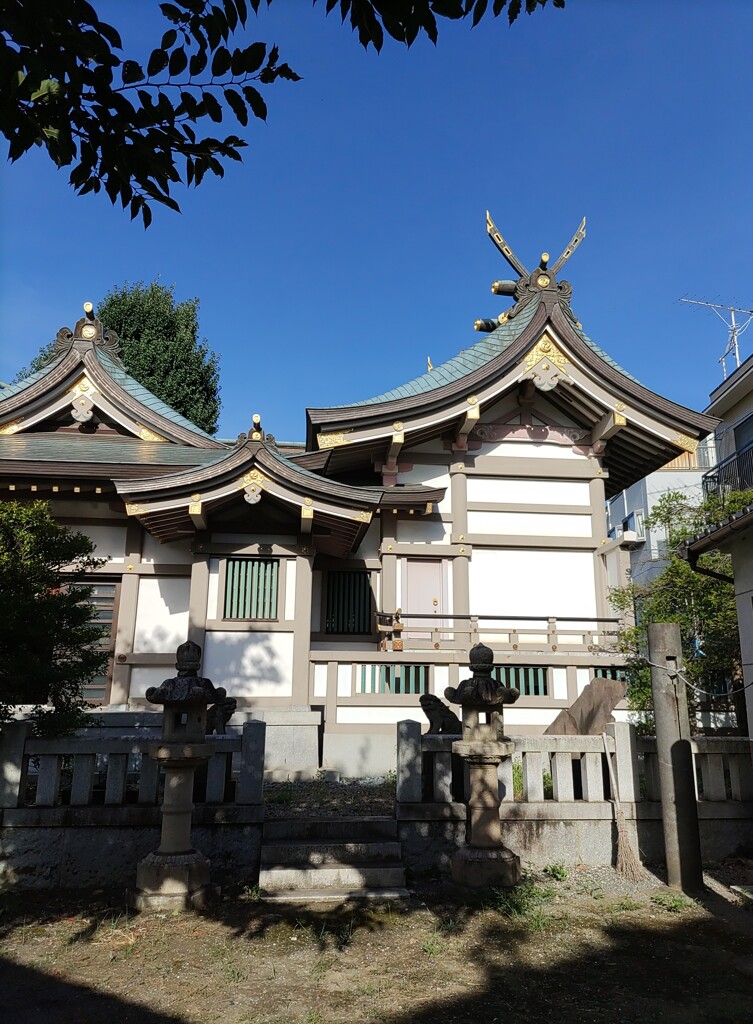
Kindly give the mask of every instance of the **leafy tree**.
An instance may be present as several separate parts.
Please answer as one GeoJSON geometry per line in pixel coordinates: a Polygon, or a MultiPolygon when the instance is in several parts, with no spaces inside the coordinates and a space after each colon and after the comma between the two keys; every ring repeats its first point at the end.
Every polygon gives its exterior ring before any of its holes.
{"type": "Polygon", "coordinates": [[[179,413],[208,433],[215,434],[220,409],[219,359],[204,340],[199,341],[198,298],[176,303],[173,286],[167,287],[156,281],[148,285],[141,283],[116,287],[96,306],[97,316],[107,328],[115,331],[120,338],[123,362],[132,376],[179,413]]]}
{"type": "Polygon", "coordinates": [[[54,522],[47,503],[40,501],[30,503],[0,502],[0,722],[9,719],[14,704],[33,704],[32,716],[40,733],[69,732],[83,722],[86,705],[82,695],[84,684],[105,670],[107,655],[100,645],[106,630],[95,620],[96,610],[87,600],[92,589],[76,582],[103,562],[93,557],[94,546],[90,539],[54,522]]]}
{"type": "MultiPolygon", "coordinates": [[[[120,356],[129,374],[178,412],[208,433],[215,434],[220,410],[219,356],[208,348],[207,340],[198,341],[198,298],[175,303],[174,286],[167,287],[156,281],[147,286],[142,283],[115,287],[96,308],[98,317],[108,329],[118,334],[121,344],[120,356]]],[[[41,348],[28,367],[20,369],[15,378],[16,383],[42,369],[54,355],[54,340],[41,348]]]]}
{"type": "MultiPolygon", "coordinates": [[[[753,491],[725,494],[723,510],[719,499],[711,497],[693,503],[685,494],[676,491],[663,495],[646,521],[648,528],[662,527],[667,535],[666,566],[645,585],[632,583],[610,592],[610,601],[621,615],[635,616],[635,625],[623,628],[619,638],[619,649],[628,656],[631,668],[628,698],[632,710],[650,713],[653,707],[647,652],[647,625],[652,622],[678,622],[681,630],[685,676],[692,685],[703,691],[724,694],[729,684],[739,727],[744,730],[746,721],[737,615],[734,588],[729,582],[697,573],[678,553],[677,548],[683,541],[753,502],[753,491]]],[[[731,558],[719,552],[708,552],[699,559],[699,566],[723,576],[732,576],[731,558]]],[[[688,692],[689,706],[698,706],[698,695],[692,689],[688,692]]]]}
{"type": "MultiPolygon", "coordinates": [[[[298,82],[299,77],[279,56],[278,47],[243,38],[250,8],[256,13],[265,0],[177,0],[159,5],[166,29],[147,58],[123,55],[119,31],[101,20],[87,0],[8,0],[0,6],[0,131],[9,141],[9,160],[15,161],[33,146],[43,146],[57,167],[72,166],[69,182],[79,194],[102,191],[149,226],[153,201],[179,211],[170,187],[181,181],[198,186],[208,171],[222,177],[226,160],[238,160],[246,142],[233,133],[220,139],[204,131],[209,124],[221,125],[228,112],[245,129],[251,116],[266,119],[266,104],[259,89],[281,78],[298,82]]],[[[471,18],[475,26],[487,12],[488,0],[323,0],[326,15],[338,7],[343,21],[349,21],[363,46],[381,49],[385,33],[409,47],[421,32],[437,41],[437,19],[471,18]]],[[[491,13],[497,18],[506,8],[510,24],[520,15],[524,0],[492,0],[491,13]]],[[[525,0],[525,10],[530,14],[548,0],[525,0]]],[[[564,0],[553,0],[554,7],[564,7],[564,0]]]]}

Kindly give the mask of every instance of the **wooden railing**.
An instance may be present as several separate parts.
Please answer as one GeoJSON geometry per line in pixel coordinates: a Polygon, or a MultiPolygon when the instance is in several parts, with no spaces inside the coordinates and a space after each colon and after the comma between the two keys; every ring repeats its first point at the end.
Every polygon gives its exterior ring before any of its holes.
{"type": "Polygon", "coordinates": [[[621,619],[583,616],[556,617],[546,616],[438,615],[433,619],[426,614],[401,613],[400,619],[403,624],[402,638],[405,650],[467,650],[481,641],[497,651],[539,652],[544,651],[577,652],[605,651],[613,649],[621,623],[621,619]]]}

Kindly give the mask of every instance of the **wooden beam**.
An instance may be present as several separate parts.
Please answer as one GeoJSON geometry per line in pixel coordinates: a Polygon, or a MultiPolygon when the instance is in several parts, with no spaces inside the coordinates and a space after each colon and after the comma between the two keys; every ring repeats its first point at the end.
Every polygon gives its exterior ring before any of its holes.
{"type": "Polygon", "coordinates": [[[203,509],[201,500],[188,505],[188,513],[192,523],[197,530],[208,530],[208,521],[203,509]]]}
{"type": "Polygon", "coordinates": [[[468,437],[475,424],[479,421],[480,415],[480,407],[476,404],[469,406],[457,430],[453,446],[455,450],[459,450],[463,451],[467,449],[467,445],[468,437]]]}
{"type": "Polygon", "coordinates": [[[301,524],[300,529],[302,534],[311,534],[313,526],[314,512],[313,508],[306,506],[301,506],[301,524]]]}

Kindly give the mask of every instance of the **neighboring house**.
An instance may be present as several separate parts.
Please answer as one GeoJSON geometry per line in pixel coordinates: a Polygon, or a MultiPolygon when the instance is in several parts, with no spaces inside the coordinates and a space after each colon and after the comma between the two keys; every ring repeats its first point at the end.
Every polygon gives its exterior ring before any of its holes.
{"type": "MultiPolygon", "coordinates": [[[[716,428],[716,443],[720,461],[703,478],[704,492],[722,499],[731,491],[753,489],[753,355],[711,393],[707,413],[722,420],[716,428]]],[[[715,549],[731,554],[735,589],[740,637],[749,735],[753,736],[753,507],[749,507],[721,522],[684,545],[683,553],[694,567],[701,571],[697,561],[704,552],[715,549]]]]}
{"type": "Polygon", "coordinates": [[[699,444],[695,452],[684,452],[666,465],[608,500],[608,534],[610,538],[618,540],[629,553],[629,563],[626,567],[630,581],[644,586],[665,567],[667,536],[663,526],[645,526],[645,520],[650,517],[658,500],[669,492],[680,492],[692,502],[703,498],[703,475],[716,463],[714,435],[711,435],[699,444]]]}
{"type": "MultiPolygon", "coordinates": [[[[514,296],[515,304],[495,319],[476,323],[488,335],[439,367],[384,394],[345,407],[308,409],[306,446],[276,444],[258,421],[233,444],[214,439],[178,415],[129,377],[118,358],[118,342],[89,311],[72,330],[59,331],[53,359],[43,370],[4,391],[0,400],[0,493],[4,499],[47,498],[60,521],[88,532],[107,561],[97,574],[99,608],[112,623],[112,670],[89,693],[103,704],[122,709],[145,707],[145,691],[171,673],[176,645],[190,636],[204,647],[203,672],[239,699],[240,709],[279,722],[319,724],[323,765],[354,774],[382,771],[394,764],[395,722],[422,717],[417,700],[424,691],[441,694],[467,674],[469,646],[481,639],[493,647],[500,676],[522,692],[505,717],[515,733],[542,731],[595,675],[615,674],[623,660],[609,649],[617,625],[606,596],[619,545],[608,543],[604,505],[607,499],[682,454],[694,451],[717,422],[646,390],[587,337],[570,307],[571,286],[555,277],[574,245],[549,269],[547,257],[529,274],[490,222],[491,238],[520,277],[493,284],[495,294],[514,296]]],[[[296,768],[294,743],[285,763],[296,768]]]]}

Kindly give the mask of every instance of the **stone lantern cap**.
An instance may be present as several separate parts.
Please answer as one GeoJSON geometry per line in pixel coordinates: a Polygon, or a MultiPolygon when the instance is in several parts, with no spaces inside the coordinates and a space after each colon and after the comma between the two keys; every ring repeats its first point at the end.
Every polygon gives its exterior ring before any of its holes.
{"type": "Polygon", "coordinates": [[[492,678],[493,664],[493,650],[481,643],[474,646],[469,653],[470,666],[473,674],[471,678],[464,680],[456,687],[448,687],[444,692],[446,699],[451,702],[462,706],[464,710],[491,711],[500,710],[503,705],[515,703],[520,695],[518,690],[506,686],[492,678]]]}
{"type": "Polygon", "coordinates": [[[222,701],[227,695],[224,687],[215,687],[211,680],[198,676],[198,670],[201,664],[201,647],[192,641],[186,641],[177,648],[176,655],[177,676],[164,680],[159,687],[151,687],[146,690],[146,698],[150,703],[182,707],[202,707],[222,701]]]}

